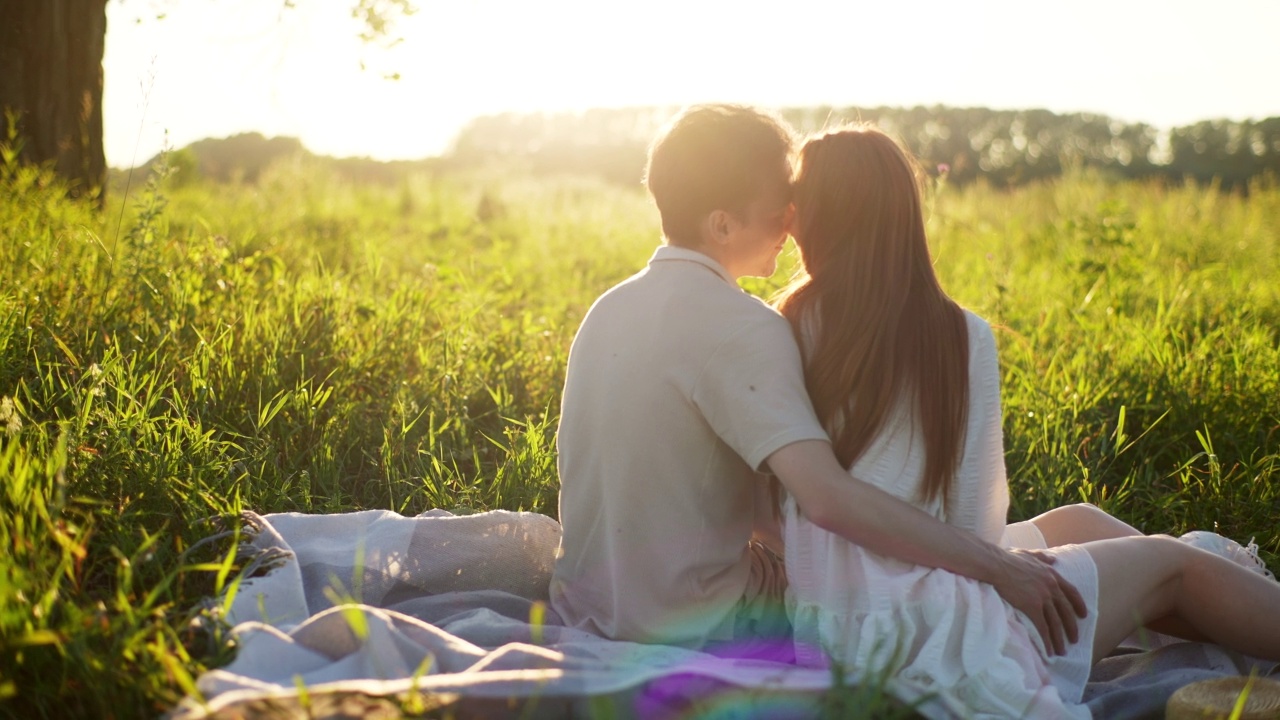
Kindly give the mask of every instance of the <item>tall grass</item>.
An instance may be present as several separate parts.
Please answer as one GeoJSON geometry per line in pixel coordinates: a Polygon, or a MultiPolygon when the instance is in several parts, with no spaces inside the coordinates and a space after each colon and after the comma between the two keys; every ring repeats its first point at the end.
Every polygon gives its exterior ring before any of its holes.
{"type": "MultiPolygon", "coordinates": [[[[0,559],[0,713],[17,717],[132,717],[153,715],[176,702],[199,672],[227,661],[230,652],[191,608],[235,577],[230,558],[186,551],[212,531],[204,519],[254,511],[336,512],[380,507],[411,514],[431,508],[556,510],[554,437],[565,358],[575,327],[597,294],[643,265],[658,239],[656,220],[641,192],[567,178],[552,182],[494,175],[416,178],[397,188],[349,186],[316,164],[278,165],[255,186],[150,183],[127,202],[123,219],[69,202],[53,177],[15,164],[8,154],[0,175],[0,541],[10,552],[0,559]]],[[[1016,520],[1065,502],[1088,500],[1151,532],[1214,527],[1243,540],[1256,535],[1269,562],[1280,553],[1275,472],[1280,461],[1280,239],[1280,188],[1259,182],[1246,198],[1209,189],[1113,183],[1097,176],[1079,175],[1006,193],[977,186],[936,193],[930,223],[943,283],[960,301],[1000,325],[1008,456],[1016,520]]],[[[747,284],[765,295],[785,278],[747,284]]]]}
{"type": "Polygon", "coordinates": [[[1280,549],[1280,489],[1274,482],[1280,462],[1280,189],[1258,182],[1248,199],[1196,187],[1106,183],[1095,177],[1078,177],[998,197],[976,188],[944,199],[932,221],[943,284],[1000,326],[1007,462],[1014,489],[1014,515],[1028,516],[1060,501],[1090,500],[1150,533],[1214,528],[1245,541],[1255,535],[1271,560],[1280,549]]]}

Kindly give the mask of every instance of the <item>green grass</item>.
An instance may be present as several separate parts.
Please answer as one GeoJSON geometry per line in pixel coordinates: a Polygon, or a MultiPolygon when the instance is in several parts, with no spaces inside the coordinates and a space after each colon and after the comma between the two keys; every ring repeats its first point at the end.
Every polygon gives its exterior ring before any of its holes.
{"type": "MultiPolygon", "coordinates": [[[[185,551],[213,529],[203,520],[252,510],[326,512],[383,507],[410,515],[432,507],[556,511],[554,437],[565,358],[576,326],[597,294],[643,265],[658,239],[657,220],[641,190],[570,179],[551,181],[496,174],[416,178],[394,188],[348,186],[320,166],[277,166],[256,187],[154,182],[133,190],[122,212],[119,191],[103,214],[67,201],[49,176],[5,162],[0,183],[0,544],[0,714],[28,718],[154,716],[181,698],[197,674],[231,657],[219,636],[193,628],[194,606],[234,580],[229,557],[185,551]]],[[[937,192],[930,220],[941,276],[952,295],[999,325],[1014,520],[1066,502],[1089,500],[1149,532],[1212,528],[1243,540],[1256,536],[1269,563],[1278,560],[1280,495],[1273,483],[1280,458],[1280,187],[1258,182],[1247,199],[1204,188],[1112,183],[1098,176],[1077,175],[1005,193],[978,186],[937,192]]],[[[785,271],[749,288],[765,295],[785,281],[785,271]]]]}

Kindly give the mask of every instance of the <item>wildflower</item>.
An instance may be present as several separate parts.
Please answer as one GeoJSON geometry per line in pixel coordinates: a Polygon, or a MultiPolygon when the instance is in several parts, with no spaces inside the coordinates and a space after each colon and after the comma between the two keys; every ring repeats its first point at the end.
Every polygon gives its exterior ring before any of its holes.
{"type": "Polygon", "coordinates": [[[6,435],[11,436],[16,435],[21,429],[23,424],[15,403],[13,399],[9,397],[4,397],[0,399],[0,426],[2,426],[6,435]]]}
{"type": "Polygon", "coordinates": [[[92,363],[87,370],[87,374],[92,381],[92,386],[89,391],[92,396],[97,397],[101,397],[105,394],[102,385],[101,375],[103,375],[103,371],[97,363],[92,363]]]}

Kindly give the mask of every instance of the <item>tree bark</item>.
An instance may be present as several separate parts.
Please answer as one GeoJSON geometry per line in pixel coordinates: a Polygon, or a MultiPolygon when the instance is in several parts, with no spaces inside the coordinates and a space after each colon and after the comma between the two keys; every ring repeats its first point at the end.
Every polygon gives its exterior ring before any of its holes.
{"type": "Polygon", "coordinates": [[[106,173],[103,139],[102,92],[107,0],[0,0],[0,109],[17,114],[19,135],[22,142],[22,161],[49,165],[68,182],[72,196],[95,197],[102,202],[106,173]]]}

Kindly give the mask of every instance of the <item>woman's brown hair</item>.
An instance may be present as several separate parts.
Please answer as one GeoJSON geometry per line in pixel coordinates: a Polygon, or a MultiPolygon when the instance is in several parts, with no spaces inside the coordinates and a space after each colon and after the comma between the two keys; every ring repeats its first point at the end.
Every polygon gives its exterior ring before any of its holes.
{"type": "Polygon", "coordinates": [[[805,269],[783,293],[777,307],[791,322],[803,349],[807,387],[818,416],[831,437],[836,457],[850,469],[885,425],[900,397],[909,399],[915,426],[923,435],[926,461],[920,499],[945,498],[962,452],[968,409],[968,339],[964,311],[943,292],[934,272],[925,235],[918,164],[892,139],[873,127],[855,126],[832,131],[809,140],[802,148],[794,189],[797,214],[793,230],[805,269]]]}

